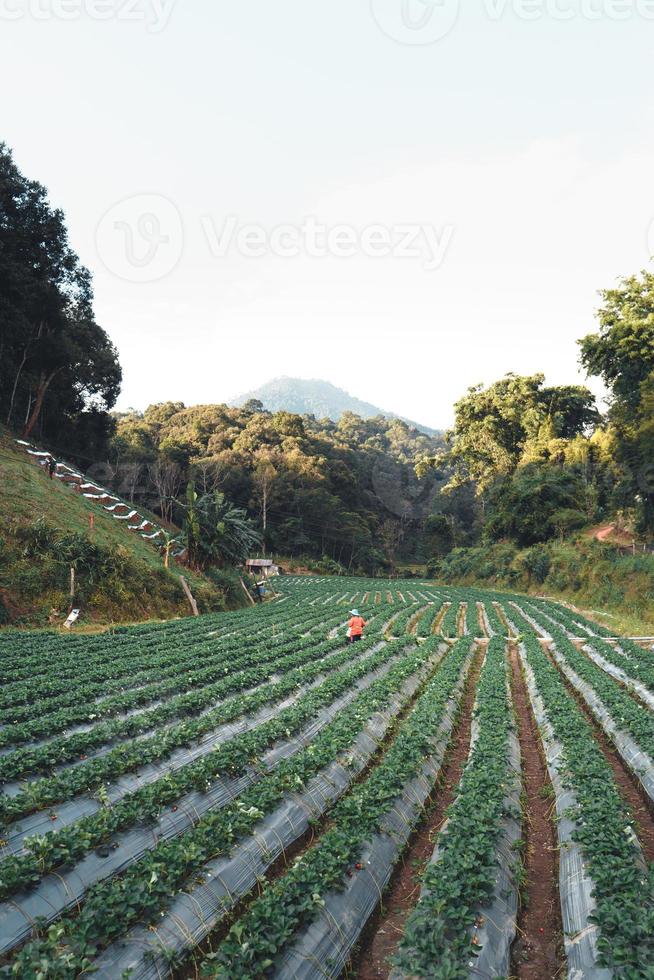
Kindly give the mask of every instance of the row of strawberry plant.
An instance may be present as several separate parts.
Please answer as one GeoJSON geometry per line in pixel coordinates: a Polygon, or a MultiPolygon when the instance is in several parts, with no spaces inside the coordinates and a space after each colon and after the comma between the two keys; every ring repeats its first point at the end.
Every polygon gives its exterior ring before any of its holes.
{"type": "Polygon", "coordinates": [[[156,915],[157,935],[152,943],[143,942],[149,919],[142,920],[105,951],[93,965],[102,975],[129,972],[130,976],[149,975],[159,967],[150,958],[160,952],[162,941],[178,957],[181,953],[192,954],[194,944],[206,937],[263,877],[270,867],[299,836],[333,807],[381,750],[382,742],[397,725],[399,712],[412,702],[444,656],[435,652],[440,645],[433,638],[419,653],[414,649],[337,716],[310,745],[291,760],[284,760],[265,785],[265,806],[260,806],[261,791],[258,787],[241,798],[241,805],[252,804],[266,819],[258,819],[250,836],[241,839],[229,854],[211,858],[171,901],[161,905],[161,915],[156,915]],[[208,886],[212,889],[208,907],[202,897],[208,886]]]}
{"type": "MultiPolygon", "coordinates": [[[[178,622],[127,628],[121,633],[118,629],[92,637],[69,635],[53,635],[41,632],[18,633],[16,641],[10,646],[6,643],[0,646],[0,682],[10,684],[17,680],[44,675],[70,672],[81,664],[96,661],[102,662],[109,654],[113,659],[131,651],[136,659],[158,649],[161,644],[183,646],[196,636],[204,636],[215,627],[231,633],[250,631],[253,623],[252,612],[248,610],[238,613],[208,614],[198,618],[191,617],[178,622]]],[[[256,620],[262,626],[279,616],[283,608],[272,604],[263,609],[256,620]]]]}
{"type": "Polygon", "coordinates": [[[568,637],[565,631],[553,624],[549,624],[548,629],[555,644],[555,650],[572,669],[576,675],[588,684],[595,691],[617,727],[629,733],[640,747],[650,758],[654,759],[654,714],[624,691],[609,675],[578,650],[568,637]]]}
{"type": "Polygon", "coordinates": [[[564,785],[575,794],[576,804],[570,815],[576,824],[573,838],[580,846],[594,885],[593,896],[596,908],[588,920],[599,928],[598,942],[599,964],[613,970],[616,976],[627,978],[648,977],[654,975],[654,875],[643,870],[639,848],[633,836],[632,819],[616,786],[611,769],[596,741],[591,727],[566,689],[558,670],[552,665],[534,636],[525,636],[524,652],[551,727],[563,750],[559,763],[564,785]]]}
{"type": "MultiPolygon", "coordinates": [[[[484,916],[493,898],[498,874],[497,847],[505,812],[509,784],[516,780],[510,757],[510,735],[514,728],[508,690],[505,637],[495,637],[490,642],[478,685],[474,714],[475,740],[453,804],[448,810],[446,826],[437,839],[434,855],[423,876],[420,900],[407,921],[397,961],[402,974],[413,977],[468,978],[470,971],[470,958],[479,954],[474,926],[484,916]]],[[[510,936],[507,932],[500,958],[507,965],[510,936]]]]}
{"type": "MultiPolygon", "coordinates": [[[[628,677],[645,685],[650,691],[654,692],[654,664],[650,653],[628,639],[620,639],[620,651],[600,637],[589,636],[587,645],[612,665],[620,668],[628,677]]],[[[537,607],[533,606],[528,602],[522,599],[522,603],[532,617],[551,634],[556,625],[537,607]]],[[[568,633],[576,634],[574,619],[566,610],[557,612],[557,620],[568,633]]]]}
{"type": "MultiPolygon", "coordinates": [[[[30,813],[88,791],[170,755],[176,749],[186,747],[220,726],[269,705],[281,702],[322,676],[331,674],[353,657],[349,651],[333,655],[342,645],[342,640],[333,638],[317,645],[306,644],[299,652],[242,673],[180,697],[174,704],[164,705],[145,715],[135,716],[122,722],[111,722],[75,736],[53,741],[35,750],[19,750],[0,759],[0,771],[15,777],[18,770],[29,765],[33,771],[40,765],[39,753],[45,753],[44,766],[51,759],[80,758],[77,763],[47,777],[32,781],[16,794],[0,796],[0,821],[20,819],[30,813]],[[92,746],[139,733],[152,729],[156,734],[145,739],[123,742],[98,757],[83,760],[76,753],[87,753],[92,746]],[[163,721],[181,716],[187,720],[159,731],[163,721]],[[239,689],[247,692],[234,696],[239,689]],[[194,720],[188,720],[193,715],[200,715],[194,720]]],[[[379,639],[371,633],[356,651],[359,655],[379,639]]]]}
{"type": "MultiPolygon", "coordinates": [[[[62,864],[80,860],[87,852],[133,824],[156,820],[164,807],[177,804],[183,795],[194,790],[207,790],[222,773],[241,773],[268,748],[281,738],[294,736],[322,708],[329,705],[345,692],[350,691],[353,684],[388,663],[390,658],[399,654],[407,640],[398,640],[355,662],[348,667],[328,677],[316,688],[299,698],[295,703],[255,729],[243,733],[222,744],[213,752],[129,794],[109,808],[101,809],[71,826],[25,842],[26,853],[8,857],[0,863],[0,896],[5,897],[38,881],[41,876],[62,864]]],[[[344,660],[350,652],[343,653],[344,660]]]]}
{"type": "MultiPolygon", "coordinates": [[[[301,636],[270,645],[264,653],[237,655],[206,669],[181,671],[177,682],[179,693],[154,706],[144,705],[138,712],[114,719],[98,720],[91,727],[61,735],[50,731],[48,741],[28,746],[18,746],[0,756],[0,771],[5,779],[14,764],[13,759],[19,760],[19,764],[36,766],[36,759],[44,759],[46,765],[53,765],[73,758],[107,742],[130,737],[160,726],[170,720],[196,714],[219,698],[257,683],[266,676],[266,666],[269,674],[274,674],[277,664],[293,663],[285,657],[301,656],[310,649],[318,649],[320,653],[328,652],[338,645],[338,639],[333,637],[317,643],[314,636],[301,636]]],[[[89,715],[95,716],[96,712],[89,706],[89,715]]]]}
{"type": "Polygon", "coordinates": [[[505,625],[500,618],[496,608],[491,600],[486,599],[483,604],[483,607],[487,623],[490,628],[491,634],[504,636],[508,633],[505,625]]]}
{"type": "Polygon", "coordinates": [[[276,958],[291,941],[299,928],[307,925],[320,913],[326,893],[343,887],[351,870],[360,868],[359,860],[366,843],[382,830],[384,818],[391,811],[408,783],[424,770],[425,762],[435,751],[434,741],[451,698],[470,655],[471,641],[467,637],[458,642],[428,685],[382,760],[366,780],[355,787],[333,810],[331,825],[318,842],[297,860],[283,877],[269,885],[231,929],[212,957],[205,960],[203,975],[225,978],[261,977],[268,974],[276,958]]]}
{"type": "Polygon", "coordinates": [[[0,746],[9,746],[36,739],[51,736],[72,726],[127,713],[135,708],[146,706],[152,702],[168,698],[195,686],[203,686],[223,679],[247,665],[271,658],[300,646],[310,645],[316,640],[311,636],[302,638],[299,630],[277,644],[270,644],[265,654],[257,645],[241,654],[224,650],[219,647],[212,653],[208,649],[192,670],[180,671],[170,679],[110,697],[100,702],[85,703],[83,699],[73,706],[35,716],[28,721],[15,724],[0,730],[0,746]]]}
{"type": "Polygon", "coordinates": [[[454,599],[451,603],[446,612],[441,624],[440,629],[441,634],[445,637],[452,638],[456,637],[458,633],[460,606],[458,601],[454,599]]]}
{"type": "Polygon", "coordinates": [[[188,879],[210,859],[231,849],[236,842],[251,834],[264,815],[272,811],[288,792],[304,785],[309,778],[348,747],[374,711],[384,706],[403,682],[422,668],[433,654],[433,648],[424,645],[413,649],[394,664],[386,675],[356,697],[309,745],[293,758],[282,761],[276,770],[219,811],[209,812],[190,830],[177,840],[160,843],[121,876],[92,887],[78,915],[59,921],[55,932],[25,947],[6,970],[31,978],[44,960],[57,965],[60,977],[74,977],[100,948],[121,935],[139,918],[156,916],[188,879]]]}
{"type": "MultiPolygon", "coordinates": [[[[38,699],[55,698],[70,691],[71,686],[82,678],[85,683],[94,681],[119,682],[123,678],[130,678],[137,683],[147,683],[149,678],[156,680],[158,671],[173,666],[176,661],[190,661],[218,649],[233,650],[253,648],[274,641],[280,631],[269,625],[262,628],[254,619],[249,633],[232,633],[220,638],[214,636],[215,631],[204,629],[171,643],[159,639],[156,646],[150,646],[145,652],[140,646],[131,646],[117,655],[109,642],[98,657],[77,657],[68,668],[52,669],[47,673],[3,685],[3,713],[22,704],[31,703],[38,699]]],[[[296,626],[296,615],[283,623],[287,628],[296,626]]],[[[310,625],[319,625],[320,619],[315,614],[310,625]]]]}
{"type": "Polygon", "coordinates": [[[290,608],[270,622],[251,613],[249,627],[244,623],[240,629],[219,634],[204,624],[192,631],[167,641],[163,635],[146,647],[137,643],[116,651],[108,638],[95,656],[88,654],[81,658],[78,653],[69,665],[60,664],[43,674],[33,674],[3,684],[0,705],[2,711],[38,697],[55,697],[70,691],[70,680],[77,680],[81,673],[85,682],[100,681],[117,681],[126,676],[140,681],[141,677],[156,679],[158,671],[174,664],[175,660],[184,661],[208,649],[246,649],[272,641],[289,629],[308,629],[321,623],[321,613],[313,608],[303,615],[290,608]]]}
{"type": "MultiPolygon", "coordinates": [[[[0,780],[14,780],[31,774],[51,772],[55,767],[72,760],[79,760],[75,766],[50,776],[62,788],[59,799],[64,799],[70,794],[90,789],[109,778],[128,772],[132,768],[158,759],[208,733],[218,725],[231,721],[268,703],[278,702],[319,673],[321,664],[326,671],[334,668],[325,658],[343,646],[343,639],[333,638],[314,644],[305,641],[297,652],[278,656],[234,673],[214,683],[179,696],[160,706],[123,720],[106,722],[74,735],[60,736],[35,747],[19,748],[0,758],[0,780]],[[86,755],[98,747],[129,739],[154,730],[156,737],[110,748],[98,759],[86,760],[86,755]],[[188,719],[170,728],[165,723],[180,718],[188,719]],[[219,708],[211,708],[218,701],[219,708]]],[[[28,795],[38,794],[39,788],[31,786],[28,795]]]]}
{"type": "Polygon", "coordinates": [[[479,611],[476,602],[472,596],[467,595],[465,609],[465,631],[467,635],[478,637],[483,635],[479,620],[479,611]]]}
{"type": "MultiPolygon", "coordinates": [[[[31,718],[35,713],[44,716],[79,703],[93,702],[100,710],[113,694],[121,694],[138,688],[144,697],[150,692],[152,699],[168,694],[170,684],[186,671],[205,667],[221,658],[226,661],[236,655],[245,662],[248,655],[253,659],[261,648],[267,649],[278,644],[277,637],[270,638],[256,634],[248,642],[238,639],[228,643],[220,643],[215,640],[207,640],[172,654],[165,650],[147,670],[139,671],[134,663],[130,666],[128,661],[81,668],[71,684],[71,679],[47,687],[34,683],[30,696],[20,693],[28,702],[16,702],[0,710],[0,724],[17,723],[31,718]]],[[[332,615],[328,621],[316,614],[300,626],[283,631],[283,640],[286,644],[312,630],[316,632],[339,622],[343,615],[332,615]]]]}
{"type": "Polygon", "coordinates": [[[438,600],[428,607],[426,613],[422,616],[418,622],[415,634],[417,637],[425,639],[432,635],[435,623],[441,613],[442,607],[442,602],[438,600]]]}
{"type": "Polygon", "coordinates": [[[536,598],[531,598],[530,603],[549,615],[567,628],[571,624],[574,628],[575,633],[578,633],[578,627],[582,626],[583,632],[604,637],[610,637],[616,635],[602,625],[588,619],[578,612],[573,612],[562,606],[557,603],[536,598]]]}
{"type": "Polygon", "coordinates": [[[514,628],[519,636],[530,636],[535,637],[541,634],[530,621],[521,612],[514,604],[510,604],[507,600],[500,604],[505,617],[510,626],[514,628]]]}

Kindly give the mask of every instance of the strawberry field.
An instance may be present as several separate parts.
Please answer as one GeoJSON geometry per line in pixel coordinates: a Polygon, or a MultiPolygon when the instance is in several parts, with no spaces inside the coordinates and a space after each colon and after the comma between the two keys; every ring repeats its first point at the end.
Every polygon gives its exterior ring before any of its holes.
{"type": "Polygon", "coordinates": [[[617,637],[563,605],[531,597],[444,587],[430,582],[284,577],[272,602],[244,611],[127,628],[92,637],[17,632],[0,635],[0,976],[24,978],[240,978],[412,977],[653,978],[654,968],[654,653],[633,641],[617,637]],[[361,643],[347,644],[348,611],[355,605],[368,622],[361,643]]]}

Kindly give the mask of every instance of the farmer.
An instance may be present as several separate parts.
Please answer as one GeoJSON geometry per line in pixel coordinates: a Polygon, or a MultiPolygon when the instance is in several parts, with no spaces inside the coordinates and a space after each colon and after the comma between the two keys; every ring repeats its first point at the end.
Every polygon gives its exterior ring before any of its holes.
{"type": "Polygon", "coordinates": [[[57,465],[55,459],[51,456],[49,456],[47,464],[47,471],[50,479],[53,479],[53,476],[56,470],[57,465]]]}
{"type": "Polygon", "coordinates": [[[362,616],[359,613],[357,609],[352,609],[350,615],[351,617],[348,624],[348,634],[349,642],[352,643],[361,640],[366,623],[362,616]]]}

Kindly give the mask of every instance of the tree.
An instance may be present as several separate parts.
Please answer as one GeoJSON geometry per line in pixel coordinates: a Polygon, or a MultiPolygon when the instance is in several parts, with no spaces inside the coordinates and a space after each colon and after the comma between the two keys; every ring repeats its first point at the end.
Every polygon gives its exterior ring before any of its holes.
{"type": "Polygon", "coordinates": [[[449,518],[443,513],[429,515],[425,524],[425,542],[429,557],[443,557],[451,551],[455,544],[453,525],[454,521],[453,517],[449,518]]]}
{"type": "Polygon", "coordinates": [[[251,414],[264,412],[265,411],[263,402],[261,400],[254,398],[250,398],[243,404],[242,409],[245,413],[249,413],[251,414]]]}
{"type": "Polygon", "coordinates": [[[482,385],[473,386],[455,406],[455,427],[446,435],[452,448],[446,457],[435,460],[437,465],[449,464],[453,471],[448,485],[450,489],[469,482],[475,483],[479,495],[485,494],[498,478],[509,476],[516,469],[531,441],[538,439],[545,426],[550,438],[570,439],[586,431],[599,421],[593,394],[581,386],[545,387],[543,374],[526,377],[509,374],[485,389],[482,385]]]}
{"type": "Polygon", "coordinates": [[[17,418],[24,418],[24,436],[29,437],[42,420],[46,397],[56,406],[57,411],[43,430],[62,436],[66,421],[92,406],[97,410],[108,410],[114,405],[120,388],[121,374],[115,349],[104,331],[95,323],[92,306],[93,299],[90,274],[81,264],[69,244],[63,213],[49,205],[45,188],[37,182],[29,180],[19,171],[7,146],[0,143],[0,320],[2,327],[0,338],[0,406],[9,425],[17,418]]]}
{"type": "Polygon", "coordinates": [[[268,515],[268,506],[272,489],[277,475],[277,469],[275,465],[276,457],[271,451],[263,449],[255,457],[255,466],[253,474],[253,482],[260,502],[262,521],[262,535],[263,555],[265,551],[267,539],[268,515]]]}
{"type": "Polygon", "coordinates": [[[183,483],[183,473],[175,462],[160,455],[149,468],[149,475],[157,494],[159,510],[163,519],[169,523],[173,521],[174,501],[180,490],[183,483]]]}
{"type": "Polygon", "coordinates": [[[252,551],[258,549],[261,541],[260,536],[244,510],[235,507],[221,491],[216,491],[199,496],[192,482],[187,485],[186,500],[179,503],[185,513],[184,524],[184,534],[190,564],[203,569],[211,565],[241,564],[252,551]]]}
{"type": "Polygon", "coordinates": [[[586,336],[580,341],[581,361],[589,374],[601,377],[611,392],[609,419],[617,459],[621,469],[620,488],[624,504],[628,503],[637,511],[639,528],[650,536],[654,531],[654,361],[654,275],[645,271],[639,275],[623,280],[617,288],[602,292],[603,305],[598,312],[599,333],[586,336]]]}
{"type": "Polygon", "coordinates": [[[582,363],[589,375],[600,376],[612,392],[614,414],[621,415],[627,410],[638,410],[641,402],[640,387],[654,370],[654,274],[644,271],[639,275],[623,280],[617,288],[602,291],[603,306],[597,312],[600,328],[599,333],[588,335],[579,341],[582,363]]]}
{"type": "Polygon", "coordinates": [[[521,468],[508,478],[495,484],[489,495],[489,514],[485,529],[485,536],[491,540],[510,539],[522,546],[529,546],[546,541],[565,530],[569,531],[582,526],[587,521],[582,511],[583,499],[583,486],[581,480],[570,471],[561,467],[531,464],[521,468]]]}

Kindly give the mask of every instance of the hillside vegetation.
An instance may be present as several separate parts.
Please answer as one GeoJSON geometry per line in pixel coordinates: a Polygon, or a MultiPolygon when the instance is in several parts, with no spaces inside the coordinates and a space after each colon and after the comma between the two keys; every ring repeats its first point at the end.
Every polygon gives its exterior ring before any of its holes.
{"type": "Polygon", "coordinates": [[[167,571],[157,550],[138,535],[130,532],[101,507],[57,481],[52,479],[17,446],[6,429],[0,427],[0,620],[18,625],[60,623],[67,613],[69,605],[70,566],[76,568],[76,602],[81,603],[84,619],[96,622],[121,622],[189,614],[190,608],[179,580],[179,572],[185,573],[202,611],[225,609],[232,601],[225,582],[213,584],[208,578],[173,566],[167,571]],[[90,528],[91,514],[95,527],[90,528]]]}
{"type": "Polygon", "coordinates": [[[566,541],[552,541],[529,548],[521,548],[509,542],[501,542],[469,548],[458,548],[430,564],[430,574],[438,581],[463,585],[477,585],[562,597],[591,612],[594,618],[609,628],[621,628],[633,634],[654,636],[654,554],[639,552],[631,554],[610,544],[580,536],[566,541]]]}

